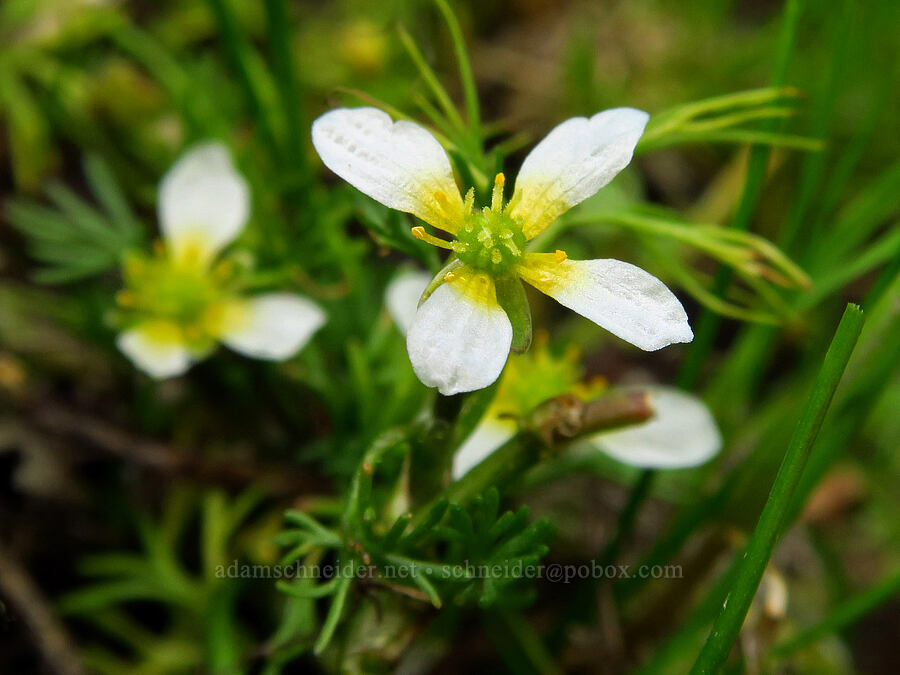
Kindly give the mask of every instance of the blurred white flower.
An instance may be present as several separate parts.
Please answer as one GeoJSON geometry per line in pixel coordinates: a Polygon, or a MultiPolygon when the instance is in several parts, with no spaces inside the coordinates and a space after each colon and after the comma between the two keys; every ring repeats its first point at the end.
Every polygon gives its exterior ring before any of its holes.
{"type": "Polygon", "coordinates": [[[631,108],[610,109],[588,118],[572,118],[559,125],[526,156],[510,203],[503,203],[504,175],[496,176],[490,207],[474,209],[474,189],[463,199],[456,185],[449,159],[439,142],[423,127],[408,121],[393,122],[387,114],[374,108],[335,109],[319,117],[312,126],[312,142],[326,166],[358,189],[387,206],[410,213],[456,238],[452,242],[437,238],[418,226],[412,230],[418,238],[452,251],[457,258],[419,308],[407,332],[408,352],[417,376],[446,395],[487,387],[499,377],[513,343],[514,328],[504,308],[510,297],[523,298],[521,280],[528,283],[621,338],[645,350],[656,350],[673,343],[690,341],[693,337],[683,306],[661,281],[634,265],[611,259],[569,261],[565,253],[527,253],[526,243],[545,230],[565,211],[593,195],[628,164],[648,119],[647,113],[631,108]]]}
{"type": "Polygon", "coordinates": [[[116,298],[126,317],[127,328],[117,337],[118,348],[139,368],[157,380],[183,374],[193,363],[207,356],[219,341],[245,356],[280,361],[296,353],[325,322],[324,312],[310,300],[294,294],[273,293],[244,297],[234,276],[234,267],[228,259],[215,263],[221,251],[239,235],[248,220],[250,199],[247,183],[233,166],[227,149],[220,143],[202,143],[184,155],[169,171],[160,183],[158,213],[163,242],[152,257],[137,253],[124,262],[125,287],[116,298]]]}
{"type": "MultiPolygon", "coordinates": [[[[662,469],[688,468],[706,462],[720,451],[722,444],[721,435],[713,417],[703,402],[696,397],[674,388],[648,385],[639,389],[648,393],[654,415],[645,422],[615,430],[599,433],[589,438],[588,443],[620,462],[636,467],[662,469]]],[[[452,475],[457,480],[516,434],[515,421],[488,414],[456,452],[453,460],[452,475]]]]}
{"type": "Polygon", "coordinates": [[[417,270],[406,270],[395,276],[388,285],[385,295],[385,303],[391,317],[402,333],[406,335],[416,315],[419,300],[432,279],[432,275],[426,272],[417,270]]]}
{"type": "Polygon", "coordinates": [[[692,467],[706,462],[718,453],[722,445],[721,434],[712,415],[706,406],[699,398],[676,388],[657,386],[636,388],[648,393],[654,416],[643,423],[599,434],[591,438],[592,443],[611,457],[623,463],[642,468],[672,469],[692,467]]]}

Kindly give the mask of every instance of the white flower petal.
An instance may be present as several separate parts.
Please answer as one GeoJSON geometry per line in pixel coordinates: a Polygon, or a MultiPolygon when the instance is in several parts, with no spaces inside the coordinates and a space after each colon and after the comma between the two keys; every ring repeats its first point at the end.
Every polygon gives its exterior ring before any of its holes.
{"type": "Polygon", "coordinates": [[[459,479],[516,434],[516,426],[514,422],[489,417],[480,423],[455,453],[452,464],[452,477],[454,481],[459,479]]]}
{"type": "Polygon", "coordinates": [[[158,210],[162,234],[176,257],[191,254],[206,262],[237,236],[243,228],[248,218],[250,203],[249,189],[245,181],[232,164],[228,149],[219,142],[208,142],[196,146],[182,156],[163,178],[160,185],[158,210]]]}
{"type": "Polygon", "coordinates": [[[517,178],[511,214],[523,219],[525,236],[530,239],[537,235],[568,209],[591,196],[608,183],[631,161],[634,149],[643,132],[649,118],[648,113],[632,108],[615,108],[598,113],[589,119],[584,117],[571,118],[554,128],[526,157],[517,178]]]}
{"type": "Polygon", "coordinates": [[[419,300],[422,294],[432,279],[432,275],[424,271],[410,270],[397,275],[389,283],[385,293],[385,301],[389,314],[402,334],[406,334],[416,314],[419,300]]]}
{"type": "Polygon", "coordinates": [[[674,294],[658,279],[637,266],[613,259],[556,262],[551,254],[526,254],[525,263],[518,268],[522,278],[567,307],[591,320],[620,338],[646,351],[653,351],[674,343],[691,342],[693,336],[685,310],[674,294]]]}
{"type": "Polygon", "coordinates": [[[300,296],[283,293],[272,293],[233,303],[228,310],[221,339],[229,348],[251,357],[277,361],[289,358],[304,346],[315,332],[324,324],[326,317],[323,311],[314,303],[300,296]]]}
{"type": "Polygon", "coordinates": [[[407,346],[413,369],[421,381],[428,386],[437,387],[442,394],[449,395],[483,388],[494,382],[502,371],[509,353],[512,337],[512,327],[505,313],[497,303],[493,282],[486,275],[460,272],[454,280],[439,286],[419,309],[407,334],[407,346]]]}
{"type": "Polygon", "coordinates": [[[118,347],[132,362],[135,366],[155,379],[163,379],[178,376],[187,371],[192,363],[191,355],[182,337],[180,329],[173,324],[162,321],[155,321],[142,324],[120,334],[116,342],[118,347]]]}
{"type": "Polygon", "coordinates": [[[651,404],[655,412],[654,417],[638,425],[596,435],[591,440],[599,448],[617,460],[629,465],[646,468],[681,468],[695,466],[706,462],[720,451],[722,444],[721,434],[712,415],[703,402],[694,396],[673,388],[653,387],[640,389],[649,392],[651,404]]]}
{"type": "Polygon", "coordinates": [[[351,109],[345,108],[335,109],[319,117],[312,125],[312,142],[324,164],[335,173],[362,192],[389,207],[411,213],[425,221],[448,232],[455,233],[462,218],[463,205],[446,152],[430,132],[415,123],[403,120],[395,122],[383,111],[371,107],[351,109]]]}

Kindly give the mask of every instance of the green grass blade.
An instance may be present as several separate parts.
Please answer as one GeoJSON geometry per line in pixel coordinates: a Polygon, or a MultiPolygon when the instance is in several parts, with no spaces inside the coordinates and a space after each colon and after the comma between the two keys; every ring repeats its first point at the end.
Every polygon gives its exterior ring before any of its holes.
{"type": "Polygon", "coordinates": [[[470,132],[476,145],[480,148],[482,135],[481,128],[481,117],[478,93],[465,42],[459,22],[446,0],[436,0],[436,4],[444,17],[450,33],[460,74],[470,132]]]}
{"type": "Polygon", "coordinates": [[[273,72],[284,110],[284,116],[290,148],[289,159],[301,174],[305,174],[307,167],[307,160],[304,141],[306,127],[299,82],[291,49],[289,17],[285,0],[266,0],[267,31],[270,43],[273,72]]]}
{"type": "MultiPolygon", "coordinates": [[[[739,230],[748,230],[763,188],[770,152],[768,146],[754,145],[751,150],[744,187],[737,211],[732,222],[732,228],[739,230]]],[[[681,371],[678,383],[682,388],[691,389],[696,382],[706,358],[713,346],[722,319],[713,312],[707,309],[701,316],[695,329],[695,338],[681,371]]],[[[801,10],[802,0],[791,0],[786,4],[771,86],[778,88],[784,84],[788,67],[794,48],[801,10]]],[[[719,267],[714,288],[718,296],[722,295],[731,283],[732,273],[730,267],[719,267]]],[[[763,131],[770,132],[775,125],[771,121],[763,126],[763,131]]]]}
{"type": "Polygon", "coordinates": [[[709,636],[691,672],[697,674],[718,672],[737,637],[771,555],[780,536],[790,506],[811,449],[859,336],[864,322],[862,309],[852,304],[847,307],[823,362],[804,411],[797,426],[755,530],[737,570],[735,581],[709,636]]]}
{"type": "Polygon", "coordinates": [[[401,25],[398,29],[402,44],[428,87],[431,91],[450,123],[462,134],[466,134],[466,126],[453,103],[449,95],[434,72],[428,65],[421,51],[407,31],[401,25]]]}
{"type": "Polygon", "coordinates": [[[258,82],[254,78],[254,68],[251,48],[243,34],[228,0],[209,0],[209,4],[216,21],[226,53],[236,71],[240,85],[262,137],[276,156],[278,155],[278,146],[272,122],[269,117],[262,92],[258,82]]]}

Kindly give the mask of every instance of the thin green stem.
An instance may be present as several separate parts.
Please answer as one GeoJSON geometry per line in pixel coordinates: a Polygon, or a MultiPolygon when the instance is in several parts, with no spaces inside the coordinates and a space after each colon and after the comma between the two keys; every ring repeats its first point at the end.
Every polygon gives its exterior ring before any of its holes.
{"type": "Polygon", "coordinates": [[[797,426],[753,535],[738,566],[735,581],[709,636],[691,672],[697,674],[718,672],[725,660],[739,632],[769,560],[782,532],[795,491],[799,483],[812,447],[859,336],[864,322],[862,309],[852,304],[847,307],[823,362],[804,411],[797,426]]]}

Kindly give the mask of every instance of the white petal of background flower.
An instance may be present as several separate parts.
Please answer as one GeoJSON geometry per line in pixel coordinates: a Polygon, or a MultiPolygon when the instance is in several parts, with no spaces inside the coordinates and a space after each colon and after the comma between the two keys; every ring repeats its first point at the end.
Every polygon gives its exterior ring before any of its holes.
{"type": "Polygon", "coordinates": [[[208,142],[194,147],[181,157],[162,179],[159,192],[159,220],[163,236],[177,255],[187,246],[197,246],[207,260],[238,236],[249,216],[250,198],[248,186],[233,165],[227,148],[219,142],[208,142]]]}
{"type": "Polygon", "coordinates": [[[512,325],[500,305],[476,301],[457,290],[452,283],[445,283],[438,288],[419,309],[407,334],[407,346],[413,369],[421,381],[428,386],[437,387],[442,394],[449,395],[483,388],[494,382],[502,371],[509,353],[512,337],[512,325]]]}
{"type": "Polygon", "coordinates": [[[283,360],[292,356],[305,345],[313,334],[325,323],[326,317],[322,309],[306,298],[286,293],[271,293],[242,301],[241,320],[233,327],[227,328],[221,339],[227,346],[247,356],[271,360],[283,360]]]}
{"type": "Polygon", "coordinates": [[[531,239],[555,220],[563,212],[591,196],[608,183],[631,162],[634,149],[642,134],[649,118],[648,113],[632,108],[622,107],[599,112],[590,118],[579,117],[566,120],[553,129],[526,157],[516,180],[512,214],[524,218],[526,236],[531,239]]]}
{"type": "Polygon", "coordinates": [[[593,321],[618,337],[646,351],[654,351],[674,343],[691,342],[693,335],[685,310],[674,294],[657,278],[635,265],[614,259],[598,259],[583,261],[567,261],[542,267],[538,264],[520,266],[520,273],[524,279],[565,306],[593,321]]]}
{"type": "Polygon", "coordinates": [[[489,417],[480,423],[455,453],[452,464],[452,479],[456,481],[516,434],[516,425],[512,421],[489,417]]]}
{"type": "Polygon", "coordinates": [[[424,271],[410,270],[396,275],[389,283],[385,293],[385,303],[389,313],[401,333],[406,334],[415,316],[419,300],[432,278],[432,275],[424,271]]]}
{"type": "Polygon", "coordinates": [[[446,152],[430,132],[415,123],[403,120],[395,122],[384,112],[375,108],[339,108],[322,115],[312,125],[313,145],[327,167],[362,192],[389,207],[411,213],[431,224],[446,230],[451,226],[447,217],[462,218],[462,202],[446,152]],[[433,196],[436,191],[444,192],[450,213],[445,213],[433,196]]]}
{"type": "Polygon", "coordinates": [[[188,370],[192,364],[191,356],[187,348],[184,344],[174,341],[154,339],[152,331],[140,325],[118,335],[116,343],[118,347],[132,362],[135,366],[155,379],[162,379],[179,376],[188,370]]]}
{"type": "Polygon", "coordinates": [[[722,444],[721,434],[713,417],[703,402],[696,397],[673,388],[661,387],[637,388],[648,391],[655,416],[642,424],[600,434],[591,439],[592,443],[617,460],[636,467],[653,468],[681,468],[695,466],[706,462],[720,451],[722,444]]]}

